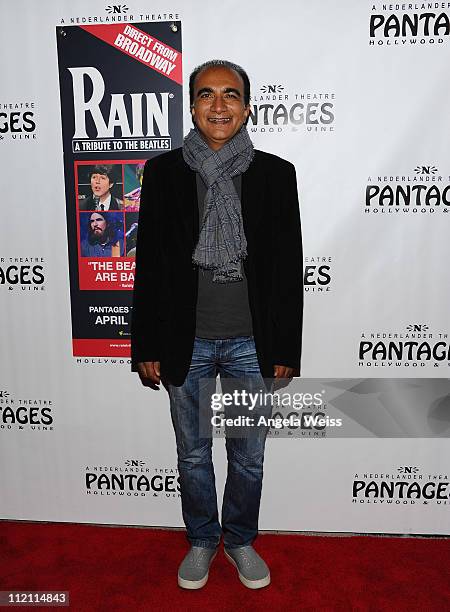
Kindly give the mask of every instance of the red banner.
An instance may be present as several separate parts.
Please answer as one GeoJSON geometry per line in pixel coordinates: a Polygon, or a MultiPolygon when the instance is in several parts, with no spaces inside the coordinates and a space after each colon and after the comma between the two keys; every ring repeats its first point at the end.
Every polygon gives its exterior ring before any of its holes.
{"type": "Polygon", "coordinates": [[[81,26],[79,27],[152,69],[164,75],[179,84],[182,84],[182,54],[169,46],[132,25],[128,24],[110,24],[106,25],[81,26]]]}
{"type": "Polygon", "coordinates": [[[79,261],[79,285],[81,290],[132,290],[134,281],[135,260],[126,258],[109,258],[95,259],[91,258],[87,259],[82,257],[79,261]]]}
{"type": "Polygon", "coordinates": [[[130,354],[130,341],[124,340],[124,341],[113,339],[73,339],[73,354],[79,356],[93,357],[94,356],[103,355],[113,357],[122,357],[129,358],[130,354]]]}

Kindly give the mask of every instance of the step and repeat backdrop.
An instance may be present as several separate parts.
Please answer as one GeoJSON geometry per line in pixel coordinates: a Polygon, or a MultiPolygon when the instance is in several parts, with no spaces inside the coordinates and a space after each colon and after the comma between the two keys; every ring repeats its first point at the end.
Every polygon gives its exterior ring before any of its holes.
{"type": "MultiPolygon", "coordinates": [[[[126,3],[3,0],[1,25],[0,172],[3,217],[0,226],[0,491],[0,518],[160,526],[182,526],[175,445],[166,392],[144,388],[130,369],[130,319],[142,174],[145,161],[179,146],[190,127],[187,81],[191,69],[208,59],[223,58],[239,63],[248,71],[252,84],[249,132],[256,147],[288,159],[296,165],[303,230],[305,301],[302,377],[331,379],[448,378],[450,363],[448,334],[450,330],[448,273],[450,208],[449,119],[450,2],[386,3],[362,0],[262,2],[229,0],[220,6],[193,0],[126,3]],[[106,235],[105,247],[94,238],[106,235]]],[[[260,529],[437,534],[450,534],[450,446],[445,436],[331,438],[324,427],[299,427],[292,436],[268,435],[260,529]]],[[[226,468],[223,439],[216,439],[214,452],[219,493],[223,490],[226,468]]],[[[449,421],[450,402],[440,401],[432,423],[449,421]]]]}

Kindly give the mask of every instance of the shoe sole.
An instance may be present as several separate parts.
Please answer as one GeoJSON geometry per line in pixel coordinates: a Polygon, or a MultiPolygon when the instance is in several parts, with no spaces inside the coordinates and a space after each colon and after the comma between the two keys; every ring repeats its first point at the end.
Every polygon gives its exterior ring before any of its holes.
{"type": "Polygon", "coordinates": [[[225,556],[234,566],[237,569],[240,580],[247,588],[252,589],[259,589],[265,587],[269,585],[271,581],[270,573],[265,577],[261,579],[255,580],[250,580],[248,579],[240,573],[238,566],[232,557],[228,554],[226,550],[224,550],[225,556]]]}
{"type": "MultiPolygon", "coordinates": [[[[193,590],[199,589],[203,587],[207,583],[209,575],[209,569],[208,567],[208,571],[204,577],[200,580],[195,581],[183,579],[178,574],[178,584],[181,588],[193,590]]],[[[210,567],[213,561],[217,554],[217,550],[210,560],[209,567],[210,567]]]]}

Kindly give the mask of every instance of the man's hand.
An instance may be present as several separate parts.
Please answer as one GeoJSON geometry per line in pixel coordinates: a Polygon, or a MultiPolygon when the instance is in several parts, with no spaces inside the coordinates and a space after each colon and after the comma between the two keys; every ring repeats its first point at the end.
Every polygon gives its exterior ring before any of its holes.
{"type": "Polygon", "coordinates": [[[274,381],[273,388],[274,391],[288,386],[289,382],[292,378],[294,374],[294,369],[286,366],[278,365],[274,365],[274,373],[273,375],[276,380],[274,381]]]}
{"type": "Polygon", "coordinates": [[[141,381],[144,386],[148,386],[155,390],[159,390],[160,378],[160,361],[151,361],[149,362],[139,362],[137,365],[138,371],[141,381]]]}
{"type": "Polygon", "coordinates": [[[294,369],[286,366],[278,365],[274,365],[274,378],[284,378],[288,379],[292,378],[294,373],[294,369]]]}

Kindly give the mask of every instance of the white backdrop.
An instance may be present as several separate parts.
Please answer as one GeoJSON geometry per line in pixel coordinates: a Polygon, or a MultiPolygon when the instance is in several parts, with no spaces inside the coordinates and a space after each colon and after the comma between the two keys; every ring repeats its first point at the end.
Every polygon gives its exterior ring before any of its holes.
{"type": "MultiPolygon", "coordinates": [[[[449,209],[443,201],[398,206],[365,201],[366,187],[436,185],[441,198],[449,181],[449,36],[444,25],[434,34],[436,18],[418,19],[419,34],[394,37],[396,20],[401,24],[403,15],[449,14],[450,3],[384,5],[360,0],[273,3],[266,0],[207,5],[197,0],[170,3],[154,0],[149,14],[146,2],[128,4],[135,21],[181,19],[185,82],[192,68],[210,58],[226,58],[245,66],[252,81],[252,104],[258,106],[258,124],[248,123],[254,146],[291,160],[297,168],[306,266],[328,265],[329,283],[306,286],[302,375],[306,377],[448,377],[449,360],[420,360],[417,355],[393,360],[358,356],[360,340],[401,342],[401,335],[426,333],[429,344],[446,340],[450,325],[448,309],[449,209]],[[266,95],[282,96],[288,113],[294,104],[311,104],[309,123],[294,124],[301,110],[297,106],[287,124],[274,120],[266,95]],[[370,18],[375,15],[391,16],[392,30],[377,29],[370,40],[370,18]]],[[[0,40],[2,63],[0,113],[10,114],[10,104],[32,104],[36,127],[30,139],[14,138],[10,130],[1,133],[0,150],[3,221],[0,226],[0,282],[2,326],[0,396],[0,514],[1,518],[172,526],[182,526],[179,496],[174,490],[176,455],[166,393],[143,389],[125,359],[112,364],[109,358],[77,358],[72,356],[63,162],[55,27],[74,18],[107,17],[106,4],[97,0],[68,2],[3,1],[0,40]],[[41,291],[4,280],[7,266],[42,264],[46,281],[41,291]],[[112,473],[124,476],[134,473],[146,476],[153,489],[137,496],[128,487],[122,496],[106,488],[112,473]],[[12,424],[7,407],[16,408],[50,409],[52,425],[12,424]],[[89,493],[86,487],[86,473],[93,482],[89,493]]],[[[380,481],[399,477],[419,482],[448,482],[450,448],[446,439],[300,439],[268,441],[260,529],[406,533],[450,533],[450,499],[361,503],[352,501],[353,480],[380,481]]],[[[219,489],[223,487],[225,463],[222,439],[214,442],[219,489]]],[[[190,127],[186,86],[184,132],[190,127]]],[[[318,270],[311,268],[311,283],[317,281],[318,270]]],[[[6,119],[0,114],[0,130],[6,119]]]]}

